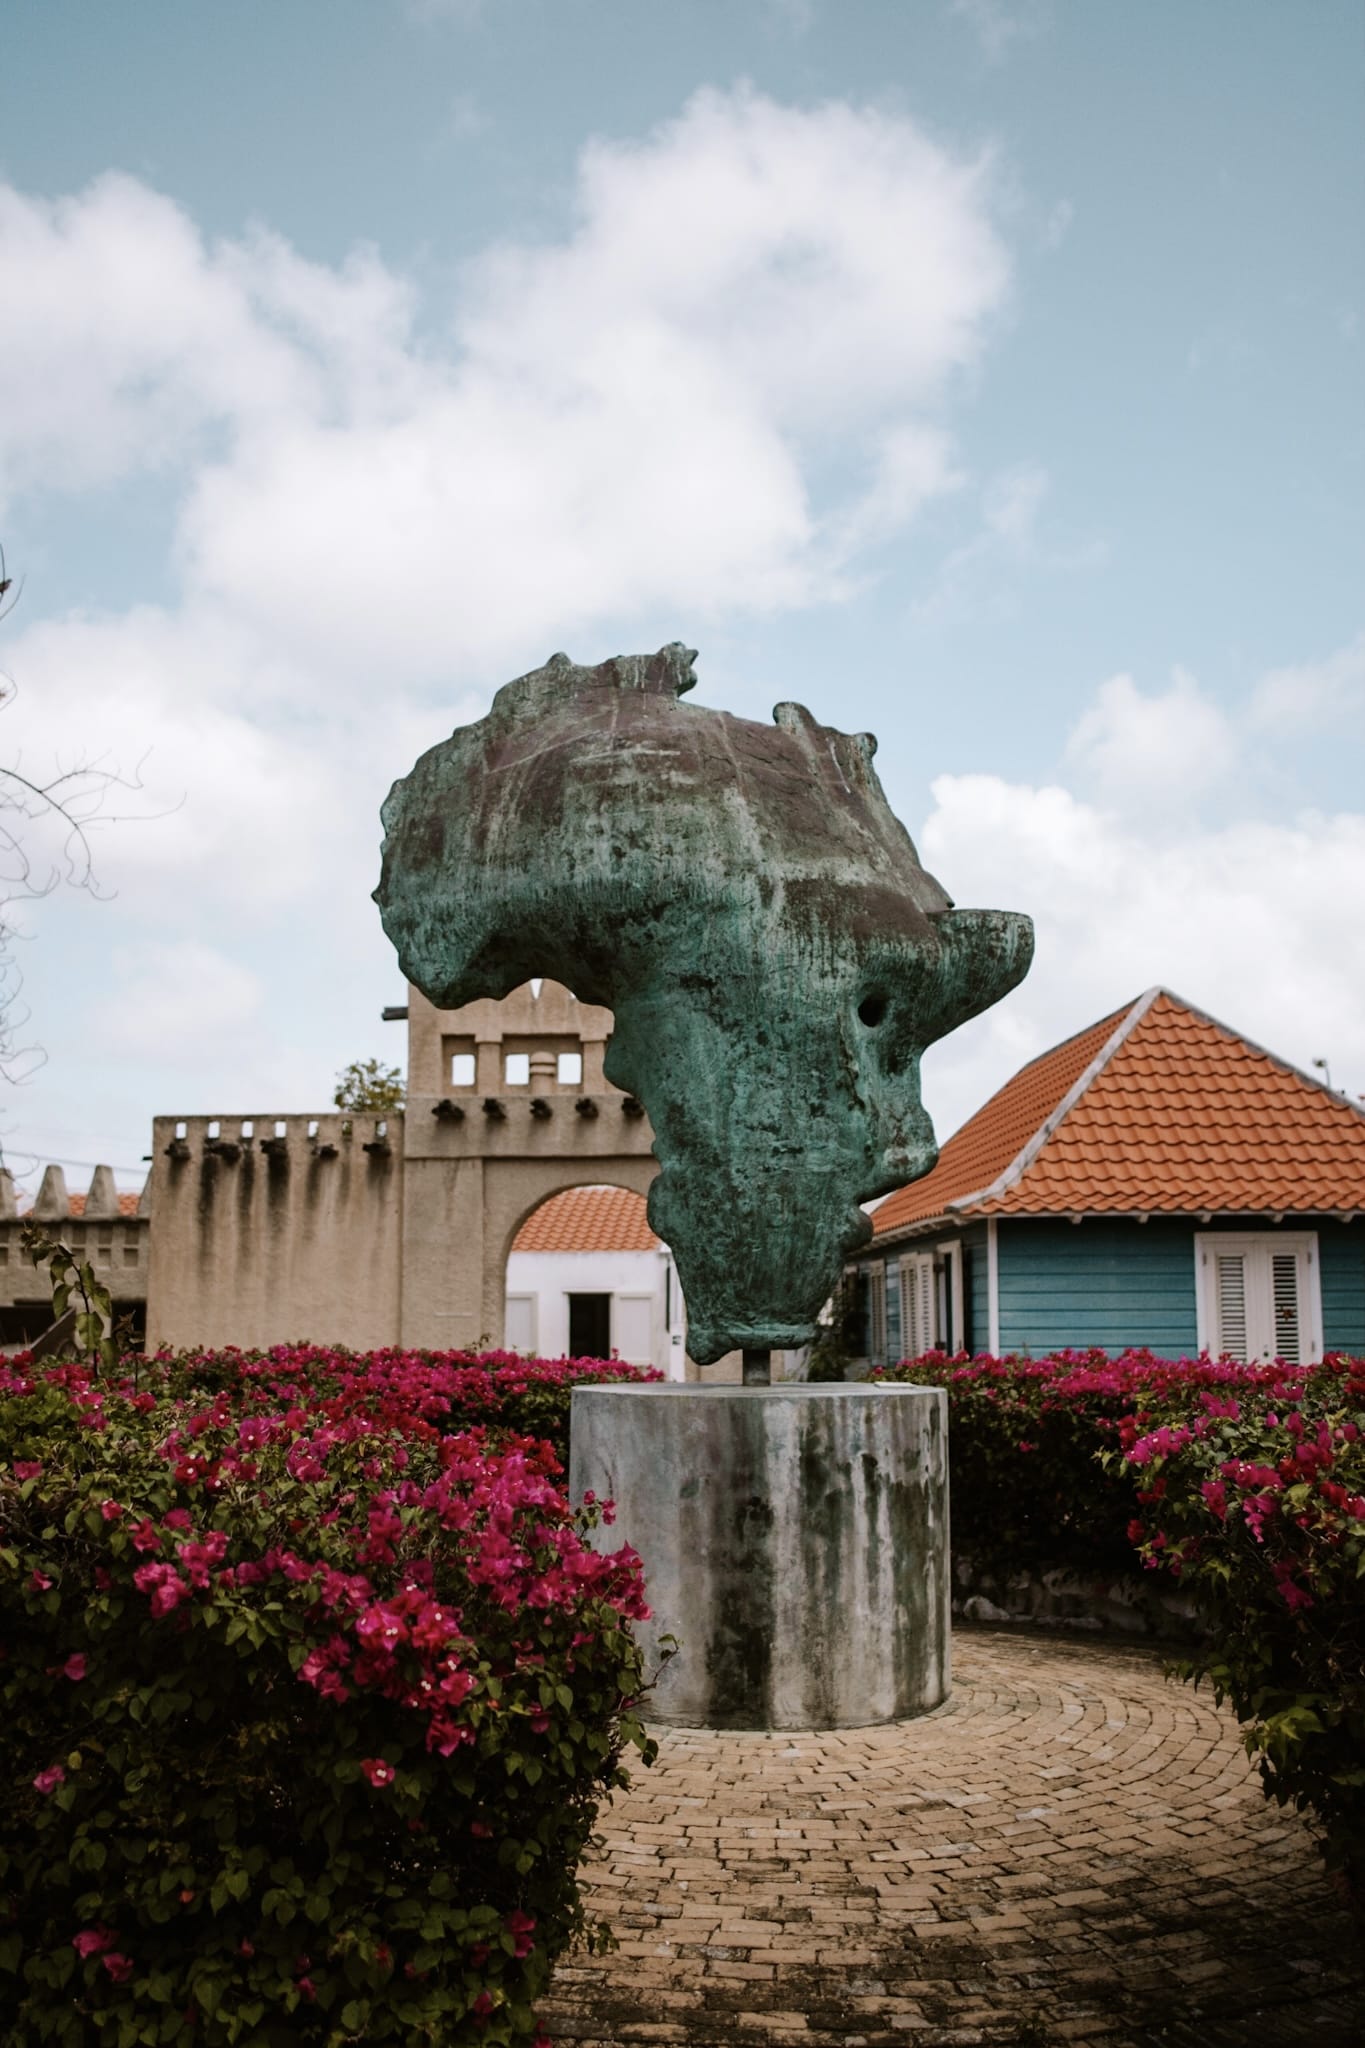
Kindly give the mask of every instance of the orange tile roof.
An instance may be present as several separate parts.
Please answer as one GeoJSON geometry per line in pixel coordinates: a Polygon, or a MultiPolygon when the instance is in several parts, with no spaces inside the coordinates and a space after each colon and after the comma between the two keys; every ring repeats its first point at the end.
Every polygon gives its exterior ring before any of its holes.
{"type": "MultiPolygon", "coordinates": [[[[138,1193],[119,1191],[118,1196],[118,1217],[125,1219],[138,1219],[140,1198],[138,1193]]],[[[73,1219],[84,1219],[87,1195],[78,1193],[68,1195],[68,1214],[73,1219]]],[[[116,1219],[101,1217],[91,1221],[111,1221],[116,1219]]],[[[22,1212],[24,1218],[33,1212],[31,1208],[22,1212]]]]}
{"type": "Polygon", "coordinates": [[[937,1163],[927,1176],[889,1195],[873,1213],[874,1231],[879,1236],[925,1217],[942,1215],[949,1203],[987,1187],[1005,1171],[1104,1047],[1128,1012],[1120,1010],[1033,1060],[1011,1079],[943,1146],[937,1163]]]}
{"type": "MultiPolygon", "coordinates": [[[[132,1218],[138,1216],[140,1196],[136,1193],[120,1191],[117,1196],[119,1217],[132,1218]]],[[[70,1194],[68,1198],[70,1214],[74,1218],[84,1217],[87,1196],[83,1194],[70,1194]]]]}
{"type": "Polygon", "coordinates": [[[948,1141],[932,1174],[890,1197],[873,1213],[875,1235],[883,1237],[930,1217],[1123,1213],[1312,1213],[1365,1210],[1365,1114],[1343,1098],[1165,990],[1157,989],[1027,1066],[948,1141]]]}
{"type": "Polygon", "coordinates": [[[647,1251],[658,1249],[661,1243],[647,1223],[645,1198],[629,1190],[611,1185],[573,1188],[547,1200],[525,1221],[513,1242],[513,1252],[580,1252],[647,1251]]]}

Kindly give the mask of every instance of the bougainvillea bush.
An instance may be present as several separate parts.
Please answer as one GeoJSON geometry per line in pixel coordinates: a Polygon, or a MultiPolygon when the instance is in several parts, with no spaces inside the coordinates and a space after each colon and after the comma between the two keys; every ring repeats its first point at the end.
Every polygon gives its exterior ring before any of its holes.
{"type": "Polygon", "coordinates": [[[1003,1581],[1013,1572],[1062,1569],[1097,1578],[1133,1572],[1136,1562],[1127,1529],[1136,1509],[1136,1482],[1131,1476],[1103,1464],[1096,1453],[1117,1447],[1121,1420],[1143,1404],[1184,1400],[1205,1388],[1215,1390],[1241,1381],[1248,1369],[1228,1361],[1162,1359],[1143,1349],[1112,1356],[1095,1349],[1034,1357],[934,1353],[901,1362],[873,1377],[944,1386],[949,1398],[953,1543],[979,1566],[1003,1581]]]}
{"type": "Polygon", "coordinates": [[[1147,1565],[1173,1573],[1194,1595],[1211,1627],[1206,1643],[1180,1667],[1191,1677],[1206,1676],[1236,1710],[1271,1796],[1315,1811],[1324,1826],[1327,1862],[1342,1872],[1356,1913],[1365,1923],[1365,1362],[1336,1357],[1307,1370],[1279,1365],[1245,1371],[1239,1385],[1184,1394],[1174,1386],[1148,1396],[1121,1428],[1122,1449],[1110,1458],[1111,1469],[1137,1484],[1139,1508],[1129,1531],[1147,1565]]]}
{"type": "MultiPolygon", "coordinates": [[[[0,1367],[0,2040],[125,2048],[138,2044],[507,2043],[535,2036],[534,2006],[557,1952],[585,1929],[574,1869],[629,1745],[651,1754],[637,1711],[646,1678],[627,1624],[645,1611],[638,1560],[628,1548],[602,1555],[587,1540],[600,1508],[571,1511],[552,1447],[506,1429],[507,1407],[471,1427],[451,1375],[499,1376],[497,1363],[282,1352],[139,1362],[101,1380],[84,1367],[0,1367]]],[[[565,1366],[524,1373],[532,1389],[576,1376],[565,1366]]]]}
{"type": "Polygon", "coordinates": [[[228,1349],[159,1354],[151,1363],[159,1390],[172,1399],[201,1398],[248,1383],[265,1389],[282,1402],[305,1400],[311,1411],[332,1420],[359,1414],[379,1422],[405,1424],[412,1419],[438,1423],[445,1428],[486,1425],[549,1441],[561,1463],[568,1463],[570,1398],[575,1384],[656,1380],[663,1375],[616,1360],[527,1357],[514,1352],[440,1352],[388,1349],[356,1354],[341,1347],[295,1344],[259,1351],[228,1349]]]}
{"type": "Polygon", "coordinates": [[[1329,1863],[1342,1872],[1358,1915],[1365,1912],[1365,1363],[1334,1355],[1317,1366],[1158,1358],[1142,1350],[1114,1357],[1092,1350],[1032,1358],[933,1354],[898,1364],[880,1377],[945,1386],[949,1397],[953,1543],[1004,1583],[1012,1571],[1060,1568],[1091,1580],[1147,1568],[1175,1581],[1195,1603],[1201,1640],[1174,1669],[1210,1682],[1235,1708],[1270,1795],[1318,1814],[1329,1863]]]}

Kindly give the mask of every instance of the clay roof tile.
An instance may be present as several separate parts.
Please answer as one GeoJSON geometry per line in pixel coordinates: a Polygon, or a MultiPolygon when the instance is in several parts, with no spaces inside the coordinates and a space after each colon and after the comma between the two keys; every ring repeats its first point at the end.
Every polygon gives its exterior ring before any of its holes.
{"type": "Polygon", "coordinates": [[[881,1238],[939,1215],[1039,1215],[1077,1213],[1318,1212],[1365,1209],[1365,1116],[1350,1102],[1167,991],[1157,989],[1029,1063],[947,1142],[932,1173],[889,1197],[874,1213],[874,1233],[881,1238]]]}
{"type": "Polygon", "coordinates": [[[645,1197],[615,1185],[572,1188],[548,1199],[526,1220],[513,1241],[513,1252],[582,1252],[649,1251],[659,1248],[660,1241],[647,1224],[645,1197]]]}

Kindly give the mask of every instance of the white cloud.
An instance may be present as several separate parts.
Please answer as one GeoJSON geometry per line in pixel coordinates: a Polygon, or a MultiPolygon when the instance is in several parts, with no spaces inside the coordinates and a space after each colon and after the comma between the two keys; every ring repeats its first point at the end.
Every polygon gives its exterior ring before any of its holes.
{"type": "Polygon", "coordinates": [[[1240,743],[1231,719],[1184,670],[1177,670],[1167,691],[1145,696],[1127,674],[1116,675],[1100,686],[1095,703],[1081,716],[1068,741],[1065,758],[1069,767],[1106,802],[1126,807],[1139,805],[1147,809],[1183,806],[1232,775],[1238,764],[1240,743]]]}
{"type": "Polygon", "coordinates": [[[1340,743],[1365,742],[1365,632],[1344,647],[1320,662],[1310,662],[1273,671],[1260,680],[1251,702],[1252,729],[1271,738],[1313,733],[1329,735],[1340,743]]]}
{"type": "Polygon", "coordinates": [[[1044,31],[1048,18],[1047,8],[1039,0],[949,0],[949,14],[965,23],[975,36],[984,55],[992,62],[1001,62],[1015,42],[1032,39],[1044,31]]]}
{"type": "MultiPolygon", "coordinates": [[[[930,586],[915,597],[909,608],[912,616],[922,623],[941,625],[986,612],[997,614],[1012,604],[1011,580],[1021,569],[1067,574],[1093,569],[1105,559],[1105,545],[1097,540],[1074,542],[1060,539],[1048,529],[1047,506],[1051,485],[1047,470],[1038,463],[1015,464],[986,478],[979,490],[976,532],[944,558],[930,586]]],[[[960,486],[964,478],[952,470],[945,475],[943,487],[960,486]]]]}
{"type": "Polygon", "coordinates": [[[41,622],[6,647],[6,661],[20,688],[2,716],[7,760],[103,763],[142,784],[139,792],[111,788],[89,827],[98,870],[107,886],[135,889],[142,907],[193,920],[229,912],[248,918],[306,895],[316,887],[344,815],[355,737],[343,719],[290,718],[316,691],[316,679],[303,677],[225,615],[196,611],[176,616],[146,605],[118,617],[41,622]]]}
{"type": "Polygon", "coordinates": [[[838,593],[847,554],[906,521],[954,480],[945,410],[954,375],[976,359],[1007,287],[1007,258],[991,222],[991,164],[947,154],[904,119],[839,103],[796,110],[746,90],[702,93],[642,141],[589,142],[578,165],[572,228],[557,242],[497,245],[466,270],[449,334],[417,341],[408,286],[364,251],[339,268],[311,263],[269,233],[209,247],[180,208],[127,177],[104,177],[81,196],[52,203],[0,192],[0,266],[28,282],[0,308],[0,473],[8,487],[77,488],[150,467],[168,471],[183,494],[177,553],[191,595],[218,603],[300,661],[367,685],[380,665],[418,680],[536,657],[603,618],[661,609],[692,616],[797,605],[838,593]]]}
{"type": "MultiPolygon", "coordinates": [[[[1144,699],[1126,676],[1109,680],[1079,721],[1066,756],[1074,788],[1011,783],[995,775],[943,776],[933,784],[935,807],[918,839],[924,858],[960,902],[1023,910],[1035,918],[1036,961],[1025,983],[1002,1005],[931,1051],[926,1061],[926,1098],[943,1137],[1025,1061],[1155,985],[1164,985],[1301,1067],[1326,1053],[1339,1086],[1365,1093],[1365,925],[1356,912],[1365,895],[1365,812],[1218,819],[1196,801],[1210,758],[1234,761],[1277,690],[1260,689],[1231,716],[1209,703],[1189,677],[1178,674],[1168,692],[1144,699]],[[1154,815],[1153,799],[1184,791],[1185,800],[1154,815]]],[[[1349,649],[1310,672],[1336,681],[1352,674],[1349,649]]]]}
{"type": "Polygon", "coordinates": [[[196,1074],[225,1053],[239,1058],[245,1037],[260,1031],[265,993],[260,977],[242,962],[200,941],[182,940],[171,942],[145,942],[134,948],[116,948],[113,957],[115,987],[93,1005],[89,1023],[112,1052],[155,1058],[181,1073],[196,1074]]]}

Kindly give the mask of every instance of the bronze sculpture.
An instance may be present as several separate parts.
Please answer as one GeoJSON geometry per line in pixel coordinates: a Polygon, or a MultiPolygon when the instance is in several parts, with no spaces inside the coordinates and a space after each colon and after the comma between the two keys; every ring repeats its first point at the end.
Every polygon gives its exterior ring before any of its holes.
{"type": "Polygon", "coordinates": [[[823,727],[799,704],[778,704],[772,728],[679,701],[693,685],[693,652],[677,645],[582,668],[561,654],[500,690],[488,715],[428,751],[386,799],[383,875],[375,896],[407,977],[442,1008],[506,992],[535,975],[551,976],[616,1016],[606,1076],[649,1110],[662,1170],[649,1193],[650,1224],[672,1247],[689,1309],[689,1352],[703,1364],[734,1347],[756,1352],[808,1342],[845,1259],[871,1232],[860,1203],[928,1172],[938,1153],[918,1084],[923,1048],[1004,995],[1026,973],[1033,946],[1030,920],[1005,912],[955,909],[892,814],[871,764],[876,740],[823,727]]]}

